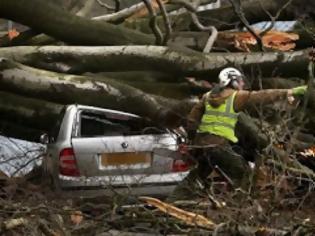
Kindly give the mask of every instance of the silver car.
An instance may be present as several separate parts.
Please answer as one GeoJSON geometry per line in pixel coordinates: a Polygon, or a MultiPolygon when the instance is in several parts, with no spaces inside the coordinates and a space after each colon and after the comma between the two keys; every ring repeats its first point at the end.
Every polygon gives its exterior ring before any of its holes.
{"type": "Polygon", "coordinates": [[[178,150],[178,135],[166,129],[156,127],[145,119],[133,114],[112,110],[80,105],[68,105],[63,111],[51,137],[47,147],[47,155],[44,159],[44,168],[53,181],[56,188],[63,190],[75,190],[77,194],[118,193],[160,195],[168,194],[188,173],[189,165],[181,159],[178,150]]]}

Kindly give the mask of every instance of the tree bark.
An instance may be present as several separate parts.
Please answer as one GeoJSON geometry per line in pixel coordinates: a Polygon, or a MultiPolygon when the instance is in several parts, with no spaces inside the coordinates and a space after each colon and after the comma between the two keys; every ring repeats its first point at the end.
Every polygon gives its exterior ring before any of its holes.
{"type": "Polygon", "coordinates": [[[147,94],[130,86],[122,84],[116,81],[110,79],[102,78],[102,80],[98,80],[85,76],[80,76],[63,74],[40,70],[32,68],[4,59],[0,63],[0,85],[2,89],[14,93],[35,98],[43,99],[63,104],[77,103],[120,110],[137,114],[151,119],[166,125],[173,124],[182,118],[182,114],[177,110],[182,106],[186,107],[186,100],[180,104],[177,100],[165,99],[147,94]]]}
{"type": "Polygon", "coordinates": [[[0,104],[0,115],[1,119],[24,126],[32,127],[38,129],[42,129],[46,130],[47,128],[52,127],[55,123],[56,119],[62,108],[61,105],[41,100],[34,99],[2,91],[0,91],[0,97],[1,95],[0,104]]]}
{"type": "MultiPolygon", "coordinates": [[[[241,23],[232,6],[230,5],[225,5],[220,8],[202,11],[197,13],[197,15],[203,25],[211,25],[215,27],[219,30],[233,29],[239,27],[241,23]]],[[[269,21],[271,20],[266,11],[275,16],[277,12],[281,9],[283,5],[288,2],[285,0],[266,0],[262,1],[256,0],[258,1],[242,1],[242,7],[244,15],[250,24],[252,24],[263,21],[269,21]]],[[[296,16],[299,16],[299,13],[303,12],[303,7],[307,6],[309,9],[305,12],[311,15],[311,11],[315,9],[314,4],[306,0],[301,1],[297,0],[293,0],[293,2],[288,8],[284,9],[277,20],[295,20],[296,16]]],[[[193,24],[191,17],[189,13],[183,13],[179,15],[169,15],[173,24],[172,25],[174,31],[189,31],[193,29],[198,30],[193,24]]],[[[148,19],[137,19],[133,21],[125,21],[125,26],[137,29],[147,33],[151,32],[148,23],[148,19]]],[[[158,23],[161,29],[162,28],[163,22],[162,18],[158,17],[158,23]]]]}
{"type": "Polygon", "coordinates": [[[28,26],[37,32],[41,32],[65,42],[77,45],[114,45],[137,44],[139,45],[154,44],[154,37],[132,30],[120,26],[116,26],[105,22],[97,22],[74,15],[69,13],[65,10],[50,2],[43,0],[34,0],[30,1],[26,0],[0,0],[0,16],[20,23],[28,26]]]}
{"type": "Polygon", "coordinates": [[[153,70],[162,71],[178,75],[195,76],[203,76],[210,81],[216,81],[219,70],[229,66],[241,67],[245,72],[259,71],[264,77],[281,76],[297,76],[302,78],[308,76],[309,53],[308,49],[299,51],[283,52],[231,53],[227,54],[223,53],[212,53],[208,54],[187,52],[160,46],[128,46],[94,47],[58,46],[28,47],[22,47],[0,48],[0,56],[13,59],[22,63],[41,68],[68,73],[76,73],[110,71],[143,70],[153,70]]]}

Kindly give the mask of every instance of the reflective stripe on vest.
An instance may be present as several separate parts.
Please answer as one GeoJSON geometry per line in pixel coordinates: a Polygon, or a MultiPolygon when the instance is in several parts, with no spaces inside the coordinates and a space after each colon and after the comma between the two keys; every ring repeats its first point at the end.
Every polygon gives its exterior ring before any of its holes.
{"type": "MultiPolygon", "coordinates": [[[[205,112],[201,120],[201,124],[199,125],[198,132],[206,132],[220,136],[225,138],[233,142],[237,142],[238,140],[236,136],[234,131],[238,116],[238,114],[234,110],[233,103],[234,105],[234,98],[237,92],[235,92],[227,98],[224,103],[216,107],[211,106],[206,100],[205,108],[205,112]]],[[[211,94],[208,92],[207,97],[211,94]]]]}

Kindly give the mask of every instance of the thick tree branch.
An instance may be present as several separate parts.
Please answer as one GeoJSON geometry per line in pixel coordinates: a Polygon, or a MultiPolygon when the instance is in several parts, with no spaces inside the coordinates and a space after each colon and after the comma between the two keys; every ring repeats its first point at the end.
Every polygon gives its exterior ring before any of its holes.
{"type": "Polygon", "coordinates": [[[66,104],[77,103],[115,109],[135,113],[167,125],[173,124],[181,119],[181,114],[178,109],[184,110],[176,100],[159,98],[159,97],[150,95],[132,87],[107,78],[98,79],[85,76],[79,76],[56,73],[32,68],[4,59],[0,60],[0,86],[7,91],[35,98],[43,99],[62,104],[66,104]]]}
{"type": "Polygon", "coordinates": [[[162,33],[158,25],[157,24],[157,16],[154,9],[151,4],[151,1],[149,0],[143,0],[144,3],[150,15],[150,19],[149,24],[156,38],[156,44],[158,45],[162,45],[163,39],[162,33]]]}
{"type": "Polygon", "coordinates": [[[305,77],[308,76],[308,58],[309,50],[305,50],[289,52],[262,52],[247,54],[249,53],[213,53],[209,54],[186,52],[172,49],[167,47],[155,46],[123,46],[101,47],[55,46],[45,46],[41,47],[22,47],[0,48],[0,54],[4,57],[10,58],[25,64],[31,65],[36,67],[54,69],[58,71],[82,73],[88,71],[92,72],[109,71],[144,70],[155,70],[164,71],[170,73],[186,75],[203,75],[209,80],[216,80],[218,72],[223,68],[227,66],[241,66],[244,70],[249,72],[255,70],[261,71],[263,75],[271,77],[276,75],[305,77]]]}
{"type": "Polygon", "coordinates": [[[2,0],[0,3],[0,16],[4,18],[10,19],[23,24],[29,26],[38,32],[42,32],[55,38],[72,44],[89,45],[114,45],[137,44],[139,45],[155,43],[153,37],[148,35],[119,26],[112,25],[105,22],[98,22],[76,16],[71,14],[52,3],[42,0],[35,0],[31,1],[23,0],[2,0]]]}

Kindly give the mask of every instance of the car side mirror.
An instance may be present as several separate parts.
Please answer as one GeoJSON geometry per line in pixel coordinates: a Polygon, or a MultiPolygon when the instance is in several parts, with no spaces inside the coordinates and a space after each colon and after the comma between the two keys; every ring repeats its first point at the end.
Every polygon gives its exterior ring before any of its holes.
{"type": "Polygon", "coordinates": [[[49,142],[49,135],[46,133],[45,133],[40,136],[40,140],[39,140],[41,144],[48,144],[49,142]]]}

